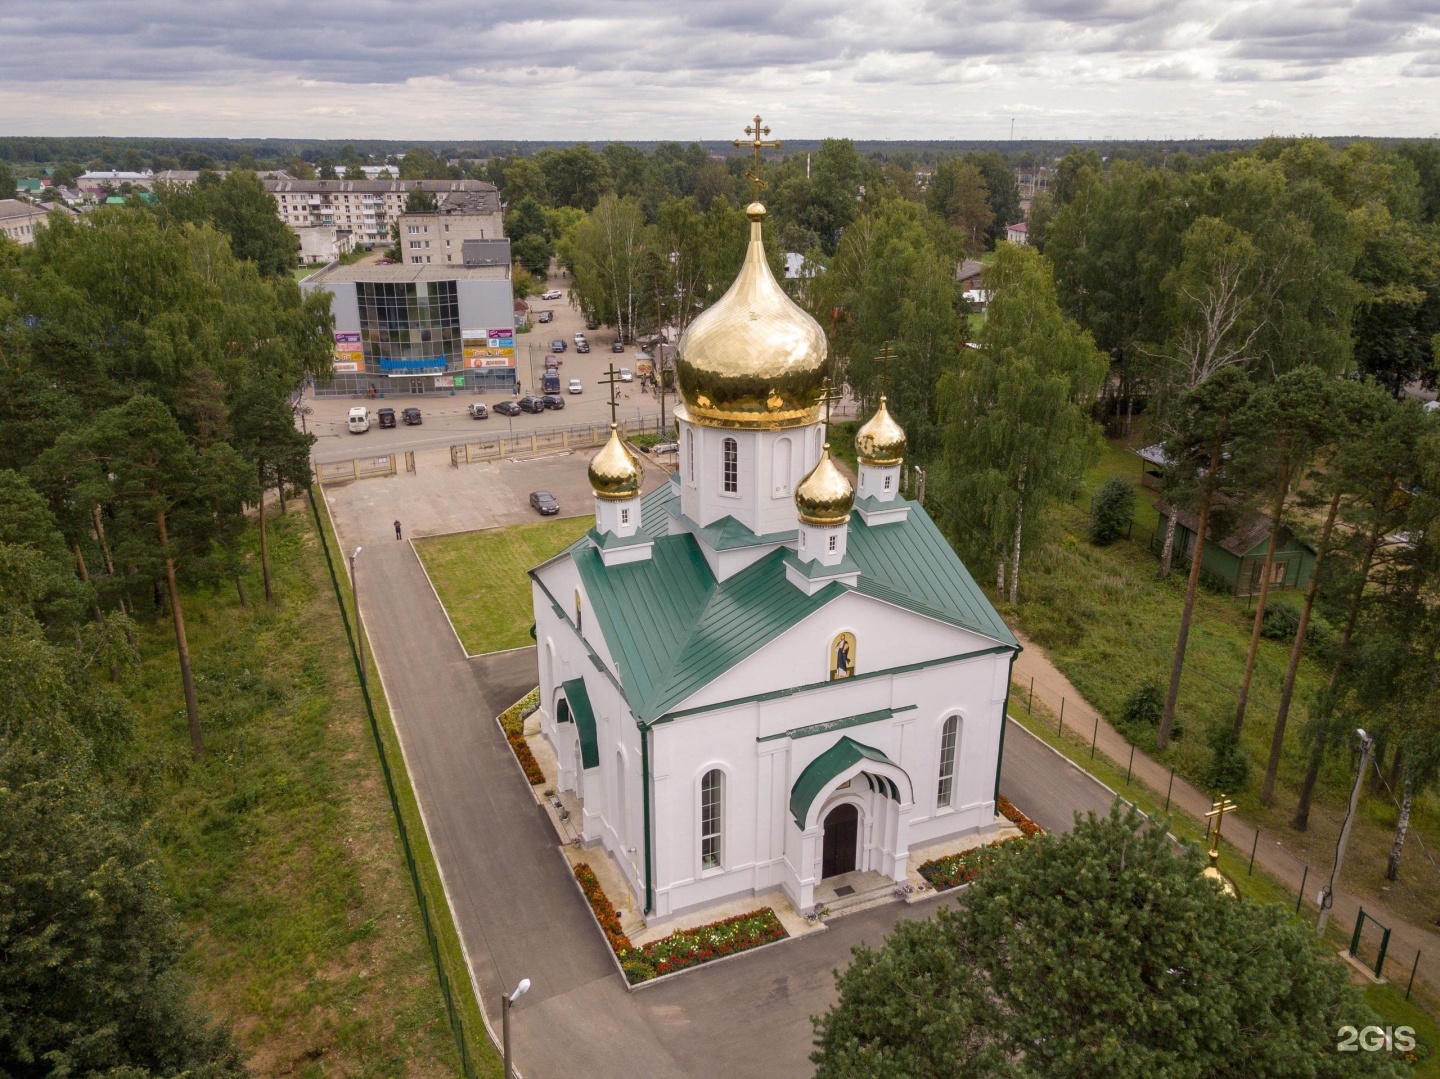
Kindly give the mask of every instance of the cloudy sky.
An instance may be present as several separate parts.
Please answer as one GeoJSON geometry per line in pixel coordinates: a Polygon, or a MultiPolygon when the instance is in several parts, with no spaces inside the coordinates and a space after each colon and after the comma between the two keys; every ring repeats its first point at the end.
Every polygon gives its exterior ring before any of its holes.
{"type": "Polygon", "coordinates": [[[1440,0],[601,0],[5,0],[0,9],[0,134],[68,134],[483,139],[730,138],[758,110],[782,137],[1003,138],[1016,138],[1237,137],[1304,133],[1415,136],[1440,134],[1440,0]]]}

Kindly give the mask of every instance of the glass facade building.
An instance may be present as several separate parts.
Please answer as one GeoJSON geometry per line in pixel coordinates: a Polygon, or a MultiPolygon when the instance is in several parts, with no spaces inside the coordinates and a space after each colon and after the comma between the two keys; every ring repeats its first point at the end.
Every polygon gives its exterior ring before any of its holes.
{"type": "Polygon", "coordinates": [[[361,342],[366,371],[392,376],[444,375],[447,371],[462,372],[463,352],[456,281],[409,282],[357,282],[355,291],[359,309],[361,342]]]}

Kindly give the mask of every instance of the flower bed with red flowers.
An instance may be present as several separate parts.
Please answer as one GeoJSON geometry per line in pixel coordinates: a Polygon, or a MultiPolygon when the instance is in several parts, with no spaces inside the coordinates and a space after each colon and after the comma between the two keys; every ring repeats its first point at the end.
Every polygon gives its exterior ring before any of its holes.
{"type": "Polygon", "coordinates": [[[581,863],[574,866],[573,872],[629,982],[633,984],[786,938],[788,934],[771,908],[765,908],[699,927],[679,930],[663,939],[635,948],[622,928],[619,915],[588,864],[581,863]]]}
{"type": "Polygon", "coordinates": [[[936,890],[944,890],[969,883],[975,879],[994,856],[996,850],[1009,844],[1027,842],[1023,837],[1011,837],[990,844],[925,862],[917,870],[936,890]]]}
{"type": "Polygon", "coordinates": [[[546,781],[544,774],[528,745],[523,734],[524,716],[538,704],[539,692],[537,688],[502,713],[497,719],[530,784],[541,785],[546,781]]]}
{"type": "Polygon", "coordinates": [[[581,863],[574,866],[573,872],[602,929],[610,946],[622,959],[633,950],[627,935],[623,931],[618,913],[601,886],[595,873],[587,864],[581,863]]]}
{"type": "Polygon", "coordinates": [[[788,934],[773,909],[767,907],[703,926],[680,930],[658,941],[642,946],[640,952],[653,967],[657,975],[663,975],[787,938],[788,934]]]}
{"type": "Polygon", "coordinates": [[[1025,838],[1032,838],[1036,836],[1045,834],[1044,829],[1013,805],[1004,795],[997,797],[997,808],[1000,813],[1018,827],[1025,838]]]}

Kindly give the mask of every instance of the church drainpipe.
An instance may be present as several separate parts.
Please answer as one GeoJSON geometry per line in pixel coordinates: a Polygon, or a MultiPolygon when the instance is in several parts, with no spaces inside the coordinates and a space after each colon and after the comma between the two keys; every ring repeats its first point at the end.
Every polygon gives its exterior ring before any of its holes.
{"type": "MultiPolygon", "coordinates": [[[[1007,686],[1002,713],[1002,720],[994,790],[994,798],[997,802],[1000,794],[1000,786],[1006,730],[1008,723],[1008,705],[1013,679],[1013,665],[1018,654],[1018,650],[1012,651],[1007,678],[1007,686]]],[[[647,857],[648,855],[648,838],[647,840],[647,857]]]]}
{"type": "Polygon", "coordinates": [[[645,885],[646,894],[644,914],[648,916],[652,913],[653,907],[650,790],[650,768],[649,759],[650,725],[641,724],[642,791],[643,805],[645,885]]]}

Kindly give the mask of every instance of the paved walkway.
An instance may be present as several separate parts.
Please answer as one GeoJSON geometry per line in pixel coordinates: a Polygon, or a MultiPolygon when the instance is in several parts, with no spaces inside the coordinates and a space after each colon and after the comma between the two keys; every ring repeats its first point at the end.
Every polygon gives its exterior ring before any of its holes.
{"type": "MultiPolygon", "coordinates": [[[[833,971],[846,965],[854,943],[878,944],[901,918],[923,917],[946,898],[912,905],[893,903],[835,920],[825,931],[632,993],[624,987],[568,873],[542,809],[535,804],[492,717],[536,682],[533,649],[465,659],[409,545],[390,542],[366,548],[359,587],[362,612],[413,784],[482,1004],[497,1029],[499,992],[528,976],[534,988],[517,1006],[513,1026],[517,1062],[527,1079],[577,1074],[599,1077],[724,1075],[736,1079],[803,1076],[810,1072],[811,1018],[834,1000],[833,971]]],[[[1007,738],[1003,791],[1048,829],[1068,829],[1074,810],[1106,811],[1110,795],[1013,723],[1007,738]]]]}
{"type": "MultiPolygon", "coordinates": [[[[1049,658],[1044,649],[1021,636],[1024,649],[1014,665],[1014,682],[1028,688],[1033,678],[1035,702],[1058,716],[1063,698],[1065,726],[1097,740],[1098,751],[1124,769],[1131,759],[1131,744],[1092,707],[1049,658]]],[[[1332,860],[1330,853],[1303,855],[1286,846],[1295,844],[1295,833],[1280,834],[1261,832],[1254,862],[1295,892],[1305,880],[1304,905],[1312,922],[1319,914],[1315,898],[1328,879],[1332,860]]],[[[1440,989],[1440,933],[1403,921],[1378,901],[1367,897],[1363,902],[1366,911],[1393,929],[1386,972],[1393,979],[1405,979],[1418,949],[1422,954],[1416,978],[1440,989]]],[[[1133,778],[1163,798],[1171,779],[1171,770],[1141,750],[1133,752],[1133,778]]],[[[1213,798],[1177,774],[1173,781],[1172,804],[1198,820],[1203,820],[1213,798]]],[[[1257,827],[1236,814],[1225,815],[1222,836],[1241,851],[1249,851],[1256,840],[1257,827]]],[[[1354,893],[1338,890],[1330,920],[1347,931],[1354,927],[1361,901],[1354,893]]],[[[1025,708],[1025,702],[1012,699],[1012,713],[1025,708]]],[[[1011,764],[1007,751],[1006,773],[1011,764]]],[[[1324,845],[1333,850],[1333,839],[1324,845]]]]}

